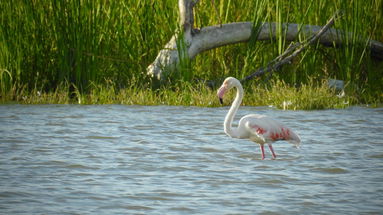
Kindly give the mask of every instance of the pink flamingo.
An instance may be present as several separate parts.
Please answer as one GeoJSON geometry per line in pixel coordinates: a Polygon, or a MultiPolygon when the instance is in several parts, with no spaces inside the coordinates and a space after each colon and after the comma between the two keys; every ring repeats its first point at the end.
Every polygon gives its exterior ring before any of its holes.
{"type": "Polygon", "coordinates": [[[286,140],[294,144],[298,147],[300,143],[300,137],[289,128],[283,125],[277,121],[266,116],[257,114],[251,114],[247,115],[240,119],[239,124],[237,128],[233,127],[232,126],[233,119],[241,103],[244,93],[243,88],[240,82],[236,79],[232,77],[227,77],[222,85],[218,90],[217,94],[220,100],[221,104],[223,103],[223,97],[227,91],[234,87],[237,88],[237,93],[233,103],[225,118],[224,125],[224,130],[227,135],[233,138],[245,139],[249,139],[254,142],[260,144],[260,148],[262,155],[262,161],[265,157],[264,148],[264,144],[267,143],[269,147],[272,154],[273,159],[275,159],[276,155],[272,146],[272,142],[280,140],[286,140]]]}

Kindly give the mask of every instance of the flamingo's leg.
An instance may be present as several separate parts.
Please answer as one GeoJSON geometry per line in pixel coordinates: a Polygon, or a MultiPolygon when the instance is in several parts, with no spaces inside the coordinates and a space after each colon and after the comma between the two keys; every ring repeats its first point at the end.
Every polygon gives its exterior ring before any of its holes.
{"type": "Polygon", "coordinates": [[[273,159],[277,158],[276,157],[276,155],[271,144],[269,144],[270,152],[271,150],[273,159]]]}
{"type": "Polygon", "coordinates": [[[265,157],[264,146],[263,144],[260,144],[260,148],[262,155],[262,159],[263,161],[265,157]]]}

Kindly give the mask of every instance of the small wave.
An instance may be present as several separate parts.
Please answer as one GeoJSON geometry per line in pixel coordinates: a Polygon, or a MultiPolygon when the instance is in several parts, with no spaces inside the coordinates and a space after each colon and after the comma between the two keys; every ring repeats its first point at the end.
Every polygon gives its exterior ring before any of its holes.
{"type": "Polygon", "coordinates": [[[335,174],[341,174],[348,173],[349,171],[345,169],[341,168],[316,168],[313,170],[326,173],[335,174]]]}
{"type": "Polygon", "coordinates": [[[136,205],[133,205],[129,206],[123,207],[130,210],[155,210],[151,207],[145,206],[136,205]]]}
{"type": "Polygon", "coordinates": [[[116,137],[104,136],[86,136],[87,139],[117,139],[120,137],[116,137]]]}
{"type": "Polygon", "coordinates": [[[66,168],[73,169],[100,169],[96,167],[87,166],[79,164],[69,164],[71,165],[67,165],[66,168]]]}
{"type": "Polygon", "coordinates": [[[193,212],[194,210],[190,208],[186,207],[174,207],[169,209],[172,211],[185,212],[193,212]]]}
{"type": "Polygon", "coordinates": [[[383,158],[383,153],[379,154],[370,155],[367,157],[371,158],[383,158]]]}

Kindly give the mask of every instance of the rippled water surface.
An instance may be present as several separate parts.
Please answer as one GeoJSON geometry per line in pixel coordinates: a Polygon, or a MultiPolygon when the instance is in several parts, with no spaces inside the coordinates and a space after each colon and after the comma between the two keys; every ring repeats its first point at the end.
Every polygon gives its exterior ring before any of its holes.
{"type": "Polygon", "coordinates": [[[299,133],[302,139],[302,147],[298,149],[283,141],[273,144],[278,157],[272,161],[270,152],[266,151],[266,160],[261,161],[259,146],[247,140],[232,139],[223,134],[222,123],[228,107],[210,108],[156,106],[152,107],[111,105],[107,106],[53,105],[1,105],[0,113],[0,214],[220,214],[365,214],[378,214],[383,212],[383,109],[372,109],[356,107],[343,110],[307,111],[285,111],[255,107],[240,107],[239,116],[251,113],[266,114],[281,121],[299,133]]]}

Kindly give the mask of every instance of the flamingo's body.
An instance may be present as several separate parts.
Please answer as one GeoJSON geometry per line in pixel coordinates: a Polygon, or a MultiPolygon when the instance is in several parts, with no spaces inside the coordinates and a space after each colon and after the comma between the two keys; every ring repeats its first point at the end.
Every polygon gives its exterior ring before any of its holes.
{"type": "Polygon", "coordinates": [[[264,147],[264,143],[268,144],[273,157],[275,160],[276,156],[272,146],[272,142],[279,140],[286,140],[298,146],[299,146],[300,142],[300,137],[296,134],[289,128],[283,125],[277,121],[266,116],[257,114],[250,114],[245,116],[240,120],[237,128],[233,127],[232,126],[233,119],[241,103],[243,96],[243,89],[241,83],[236,79],[232,77],[227,77],[219,89],[217,94],[221,102],[224,95],[227,91],[234,87],[237,88],[237,93],[233,103],[225,119],[224,124],[224,130],[227,135],[233,138],[248,139],[261,145],[260,146],[263,160],[265,158],[264,147]]]}

